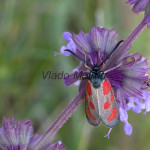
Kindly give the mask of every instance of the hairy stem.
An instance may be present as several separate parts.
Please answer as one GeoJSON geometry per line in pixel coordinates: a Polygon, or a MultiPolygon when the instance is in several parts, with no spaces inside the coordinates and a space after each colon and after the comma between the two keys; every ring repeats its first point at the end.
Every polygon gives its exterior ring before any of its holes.
{"type": "Polygon", "coordinates": [[[51,126],[45,133],[42,137],[40,141],[36,146],[34,150],[38,150],[42,148],[45,144],[49,143],[50,141],[55,135],[58,131],[63,125],[71,116],[73,113],[83,101],[84,101],[82,97],[85,91],[85,89],[82,89],[79,93],[72,101],[65,109],[55,121],[51,126]]]}

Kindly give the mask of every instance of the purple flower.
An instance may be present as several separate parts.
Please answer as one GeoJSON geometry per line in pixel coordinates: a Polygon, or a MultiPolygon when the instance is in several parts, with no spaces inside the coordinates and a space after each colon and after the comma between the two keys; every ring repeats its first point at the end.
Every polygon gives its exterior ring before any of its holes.
{"type": "Polygon", "coordinates": [[[62,46],[60,50],[61,53],[55,53],[55,55],[64,54],[66,56],[70,56],[70,53],[64,51],[64,50],[69,48],[71,50],[74,52],[76,52],[76,46],[73,41],[72,38],[72,37],[71,33],[67,32],[64,32],[63,35],[64,39],[69,43],[65,46],[62,46]]]}
{"type": "Polygon", "coordinates": [[[131,5],[134,5],[132,10],[136,13],[139,13],[143,11],[147,11],[145,10],[148,9],[150,2],[149,0],[128,0],[128,2],[127,3],[131,5]]]}
{"type": "Polygon", "coordinates": [[[2,148],[9,150],[26,150],[24,149],[31,150],[37,150],[35,149],[42,150],[65,150],[63,147],[62,143],[60,141],[56,143],[47,143],[47,140],[45,145],[43,142],[43,146],[39,149],[38,146],[36,149],[36,147],[38,143],[42,137],[42,136],[35,134],[34,136],[33,132],[33,128],[32,123],[29,119],[23,120],[19,120],[16,122],[15,123],[14,117],[9,118],[11,119],[6,120],[4,116],[2,126],[0,129],[0,150],[2,150],[2,148]]]}
{"type": "MultiPolygon", "coordinates": [[[[131,135],[132,131],[132,127],[130,123],[128,123],[128,117],[127,110],[131,109],[135,112],[140,113],[143,108],[147,113],[150,109],[150,101],[145,94],[150,95],[150,93],[145,90],[147,89],[148,75],[146,74],[150,69],[148,66],[147,59],[143,58],[141,54],[137,53],[132,54],[128,54],[129,49],[130,50],[132,43],[140,32],[142,31],[147,21],[143,20],[136,28],[126,40],[116,48],[116,49],[112,54],[112,51],[116,46],[118,42],[118,33],[113,30],[109,30],[105,28],[97,27],[93,27],[88,33],[84,33],[81,31],[77,34],[72,34],[74,35],[69,34],[72,39],[70,39],[71,43],[70,47],[66,48],[71,50],[72,47],[77,47],[72,52],[83,60],[84,60],[86,54],[86,65],[92,69],[92,65],[99,65],[103,62],[105,62],[103,68],[102,66],[101,71],[106,72],[106,76],[109,80],[112,86],[115,95],[119,110],[120,114],[120,119],[124,124],[124,130],[127,135],[131,135]],[[146,106],[149,105],[149,107],[146,106]],[[114,68],[116,69],[111,69],[114,68]]],[[[68,79],[64,79],[65,85],[69,86],[78,81],[78,78],[74,78],[82,73],[88,75],[91,73],[84,65],[85,65],[83,61],[80,61],[80,65],[75,68],[76,71],[72,73],[68,79]]],[[[83,96],[84,98],[85,90],[85,84],[87,80],[83,80],[82,81],[80,77],[79,94],[83,88],[84,89],[83,96]]],[[[61,50],[61,54],[66,55],[61,50]]]]}
{"type": "Polygon", "coordinates": [[[4,116],[3,121],[3,123],[1,128],[0,129],[0,146],[3,147],[7,148],[9,150],[18,149],[22,150],[25,146],[29,144],[31,136],[32,136],[33,132],[32,122],[29,120],[28,119],[24,120],[19,120],[16,124],[14,118],[14,117],[9,118],[11,119],[6,120],[4,116]]]}
{"type": "Polygon", "coordinates": [[[127,3],[131,5],[134,5],[132,9],[132,11],[138,14],[139,13],[143,11],[145,11],[145,16],[147,24],[147,25],[150,29],[150,0],[128,0],[128,2],[127,3]]]}

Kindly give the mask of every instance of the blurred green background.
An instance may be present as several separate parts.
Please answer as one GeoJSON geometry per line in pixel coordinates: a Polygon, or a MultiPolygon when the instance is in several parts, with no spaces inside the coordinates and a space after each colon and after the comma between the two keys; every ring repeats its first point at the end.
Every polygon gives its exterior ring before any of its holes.
{"type": "MultiPolygon", "coordinates": [[[[123,0],[0,0],[0,99],[0,119],[4,116],[8,118],[13,115],[17,119],[21,119],[30,118],[34,123],[35,132],[43,134],[62,111],[78,93],[78,87],[74,86],[69,87],[65,87],[63,80],[54,80],[48,79],[44,80],[42,76],[42,71],[62,72],[62,71],[70,73],[78,65],[78,61],[74,57],[54,56],[54,52],[59,52],[60,47],[65,44],[66,44],[62,37],[62,32],[67,31],[77,33],[81,30],[88,32],[92,26],[103,26],[109,29],[115,29],[120,35],[119,39],[125,39],[143,17],[144,14],[136,15],[131,12],[131,7],[127,6],[123,0]]],[[[129,121],[133,127],[133,131],[132,135],[128,137],[124,132],[124,127],[122,122],[112,130],[109,140],[103,136],[109,131],[102,123],[99,127],[93,127],[89,125],[86,119],[84,109],[84,103],[83,103],[57,134],[53,141],[61,140],[64,144],[67,150],[98,150],[102,149],[107,150],[150,150],[150,114],[137,114],[129,110],[129,121]]],[[[148,58],[150,54],[150,30],[146,28],[134,43],[131,52],[141,52],[144,56],[148,58]]]]}

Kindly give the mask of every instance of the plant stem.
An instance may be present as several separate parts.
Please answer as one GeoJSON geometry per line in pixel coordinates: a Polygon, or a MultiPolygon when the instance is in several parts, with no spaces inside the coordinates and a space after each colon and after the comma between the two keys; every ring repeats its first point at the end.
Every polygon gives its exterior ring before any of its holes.
{"type": "Polygon", "coordinates": [[[72,101],[64,110],[51,126],[45,133],[42,137],[40,141],[36,146],[34,150],[40,150],[43,146],[51,141],[51,140],[62,126],[63,126],[64,123],[66,123],[66,121],[70,118],[73,113],[84,100],[82,97],[85,91],[85,89],[82,89],[79,93],[72,101]]]}

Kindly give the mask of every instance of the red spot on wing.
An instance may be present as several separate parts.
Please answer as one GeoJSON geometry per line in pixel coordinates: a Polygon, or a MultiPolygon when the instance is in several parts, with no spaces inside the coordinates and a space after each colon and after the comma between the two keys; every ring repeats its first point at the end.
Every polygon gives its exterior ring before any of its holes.
{"type": "Polygon", "coordinates": [[[108,95],[109,93],[110,85],[108,84],[110,84],[107,78],[106,81],[103,82],[103,93],[104,95],[108,95]]]}
{"type": "Polygon", "coordinates": [[[89,105],[91,109],[95,109],[95,106],[94,105],[90,100],[89,105]]]}
{"type": "Polygon", "coordinates": [[[114,99],[114,95],[112,94],[110,99],[111,99],[112,102],[114,99]]]}
{"type": "Polygon", "coordinates": [[[93,116],[88,108],[87,107],[86,111],[90,119],[92,119],[93,121],[97,121],[96,120],[95,116],[93,116]]]}
{"type": "Polygon", "coordinates": [[[109,104],[108,98],[106,103],[105,101],[104,108],[105,110],[109,108],[110,106],[110,102],[109,104]]]}
{"type": "Polygon", "coordinates": [[[85,100],[88,102],[88,99],[86,94],[85,100]]]}
{"type": "Polygon", "coordinates": [[[117,109],[114,108],[112,111],[112,114],[108,117],[107,121],[109,121],[109,122],[115,119],[117,114],[117,109]]]}
{"type": "Polygon", "coordinates": [[[86,90],[89,96],[92,95],[92,92],[90,83],[87,81],[86,84],[86,90]]]}
{"type": "Polygon", "coordinates": [[[110,100],[113,101],[114,99],[113,91],[112,90],[111,85],[108,79],[105,79],[107,80],[103,82],[103,93],[104,95],[108,95],[109,93],[110,91],[111,93],[111,95],[110,100]]]}

